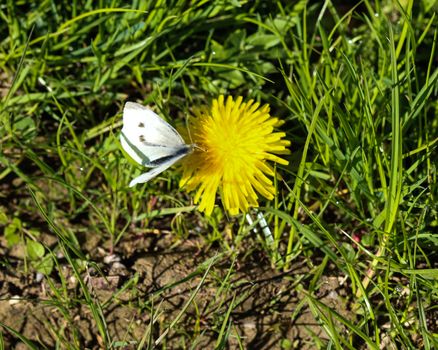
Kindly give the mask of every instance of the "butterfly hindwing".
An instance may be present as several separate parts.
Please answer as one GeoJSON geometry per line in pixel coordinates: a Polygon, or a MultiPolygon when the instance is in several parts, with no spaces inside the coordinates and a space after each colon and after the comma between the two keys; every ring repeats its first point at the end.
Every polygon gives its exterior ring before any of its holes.
{"type": "Polygon", "coordinates": [[[130,182],[129,187],[132,187],[136,185],[136,184],[143,183],[147,182],[155,177],[167,169],[171,166],[176,162],[185,156],[187,153],[183,154],[181,154],[166,161],[146,172],[135,178],[130,182]]]}

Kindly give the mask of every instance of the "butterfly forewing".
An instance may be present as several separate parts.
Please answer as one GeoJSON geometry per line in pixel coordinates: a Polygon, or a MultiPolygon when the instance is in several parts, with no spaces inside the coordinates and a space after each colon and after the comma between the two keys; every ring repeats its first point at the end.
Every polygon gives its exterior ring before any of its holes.
{"type": "Polygon", "coordinates": [[[153,167],[159,165],[159,160],[163,158],[170,158],[176,153],[180,153],[188,147],[175,129],[151,110],[139,104],[131,102],[127,102],[124,109],[123,116],[123,125],[121,137],[120,137],[122,146],[127,153],[136,161],[145,166],[153,167]]]}
{"type": "Polygon", "coordinates": [[[125,134],[129,134],[129,137],[136,135],[138,136],[138,141],[147,143],[148,144],[159,145],[169,147],[177,147],[185,144],[185,142],[174,128],[151,110],[139,104],[131,102],[127,102],[124,108],[123,117],[123,127],[122,131],[126,130],[125,134]],[[139,140],[142,135],[142,141],[139,140]]]}

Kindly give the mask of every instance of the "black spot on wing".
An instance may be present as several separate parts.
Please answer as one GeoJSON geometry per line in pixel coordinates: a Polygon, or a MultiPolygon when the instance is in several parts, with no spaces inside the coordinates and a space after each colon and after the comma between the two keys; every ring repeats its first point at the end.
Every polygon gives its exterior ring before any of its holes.
{"type": "Polygon", "coordinates": [[[139,138],[140,142],[145,142],[146,141],[144,135],[140,135],[139,138]]]}
{"type": "Polygon", "coordinates": [[[138,126],[138,127],[143,128],[146,126],[141,122],[140,122],[138,126]]]}

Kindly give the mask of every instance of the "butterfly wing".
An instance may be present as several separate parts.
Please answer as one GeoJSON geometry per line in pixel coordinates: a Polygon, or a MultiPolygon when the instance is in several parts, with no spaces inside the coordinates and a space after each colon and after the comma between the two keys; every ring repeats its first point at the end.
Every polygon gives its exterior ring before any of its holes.
{"type": "Polygon", "coordinates": [[[143,165],[152,168],[149,172],[144,173],[131,181],[129,185],[131,187],[139,183],[145,183],[167,169],[176,162],[192,151],[192,146],[186,144],[177,131],[170,125],[149,109],[139,104],[131,102],[126,102],[123,113],[123,126],[120,138],[121,144],[123,148],[134,160],[143,165]]]}
{"type": "Polygon", "coordinates": [[[188,147],[182,138],[175,129],[151,110],[139,104],[131,102],[126,102],[123,113],[123,126],[120,138],[122,146],[127,153],[137,162],[145,166],[154,167],[164,162],[165,159],[172,158],[175,154],[179,154],[188,147]]]}
{"type": "Polygon", "coordinates": [[[129,183],[129,187],[132,187],[136,185],[136,184],[143,183],[147,182],[155,177],[167,169],[171,166],[176,162],[185,156],[189,151],[187,151],[187,152],[179,154],[176,155],[162,162],[158,165],[149,171],[147,172],[142,174],[134,179],[129,183]]]}

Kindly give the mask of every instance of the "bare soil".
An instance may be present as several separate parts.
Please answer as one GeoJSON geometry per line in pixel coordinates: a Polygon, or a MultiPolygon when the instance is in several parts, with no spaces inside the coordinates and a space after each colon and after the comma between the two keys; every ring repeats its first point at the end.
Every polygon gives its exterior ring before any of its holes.
{"type": "MultiPolygon", "coordinates": [[[[288,348],[314,349],[315,338],[327,338],[295,287],[300,283],[306,283],[303,278],[310,270],[303,262],[296,262],[289,272],[281,273],[271,268],[269,260],[259,253],[255,252],[243,259],[237,259],[234,265],[229,257],[223,257],[214,264],[195,298],[176,325],[156,347],[160,348],[164,344],[171,349],[185,348],[214,349],[222,322],[232,302],[235,306],[230,315],[232,325],[227,345],[231,349],[238,348],[239,342],[249,349],[265,349],[288,348]],[[196,339],[197,344],[188,344],[188,339],[196,339]]],[[[197,271],[197,267],[216,254],[212,247],[207,252],[200,250],[200,241],[191,239],[175,244],[174,238],[168,234],[156,235],[135,235],[122,241],[111,253],[97,237],[83,243],[83,249],[96,264],[82,267],[80,276],[102,308],[110,339],[122,349],[135,349],[142,338],[157,340],[177,316],[199,284],[205,270],[197,271]],[[151,315],[155,316],[151,328],[151,315]]],[[[8,248],[3,237],[0,241],[0,253],[9,265],[0,271],[0,320],[35,343],[39,347],[55,348],[57,339],[65,339],[59,348],[67,348],[74,345],[79,348],[96,349],[104,348],[104,343],[98,331],[92,311],[84,301],[84,292],[70,265],[58,252],[58,259],[61,263],[48,279],[25,268],[22,251],[16,247],[8,248]]],[[[327,305],[351,319],[345,300],[346,291],[341,279],[335,276],[323,276],[318,298],[327,305]]],[[[6,349],[23,349],[27,346],[11,331],[3,333],[6,349]]],[[[57,242],[52,235],[42,236],[42,241],[49,246],[57,242]]]]}

